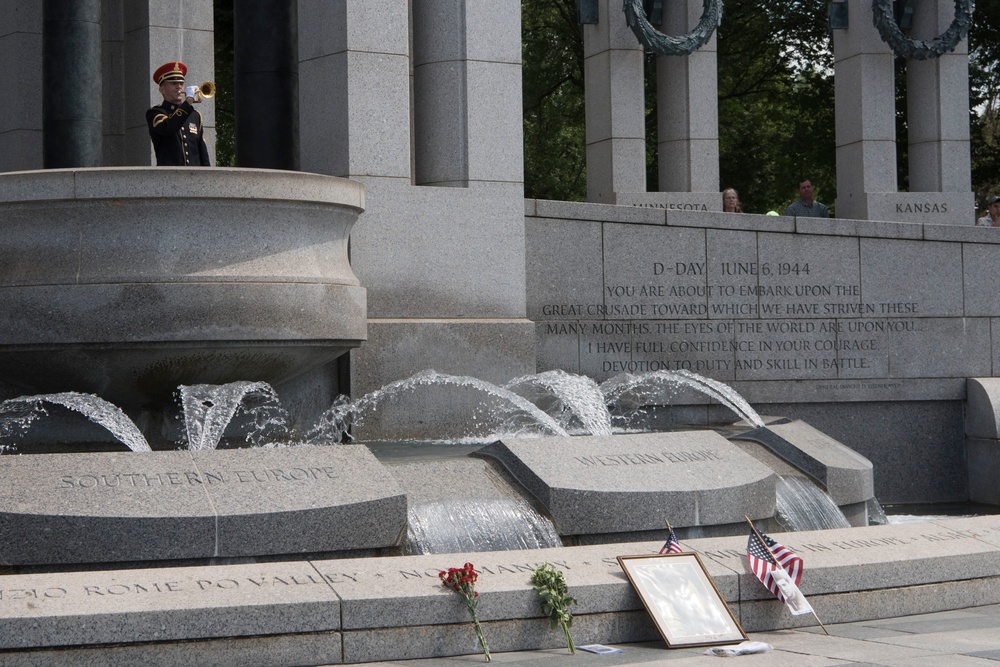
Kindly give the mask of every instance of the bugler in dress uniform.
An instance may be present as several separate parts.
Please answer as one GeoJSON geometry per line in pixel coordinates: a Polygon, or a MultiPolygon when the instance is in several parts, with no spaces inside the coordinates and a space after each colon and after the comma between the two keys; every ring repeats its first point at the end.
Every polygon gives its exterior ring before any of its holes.
{"type": "Polygon", "coordinates": [[[201,115],[185,97],[184,86],[187,67],[183,62],[176,61],[164,64],[153,73],[153,80],[158,84],[160,92],[164,99],[162,103],[149,109],[146,114],[147,123],[156,156],[157,166],[210,166],[208,151],[204,138],[201,115]]]}

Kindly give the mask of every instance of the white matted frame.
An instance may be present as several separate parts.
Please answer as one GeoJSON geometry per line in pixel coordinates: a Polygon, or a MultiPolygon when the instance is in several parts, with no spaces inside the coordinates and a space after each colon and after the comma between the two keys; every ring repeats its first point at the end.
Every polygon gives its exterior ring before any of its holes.
{"type": "Polygon", "coordinates": [[[669,648],[677,648],[738,643],[747,640],[747,636],[731,611],[696,553],[619,556],[617,560],[641,599],[669,648]]]}

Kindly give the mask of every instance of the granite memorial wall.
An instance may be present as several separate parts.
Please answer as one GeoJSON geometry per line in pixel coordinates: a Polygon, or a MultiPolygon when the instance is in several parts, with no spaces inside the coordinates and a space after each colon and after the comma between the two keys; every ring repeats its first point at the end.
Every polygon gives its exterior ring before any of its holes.
{"type": "MultiPolygon", "coordinates": [[[[915,487],[938,499],[964,499],[964,457],[960,435],[966,378],[992,375],[1000,350],[990,334],[993,321],[1000,313],[1000,300],[987,283],[1000,255],[1000,239],[986,229],[961,226],[665,211],[646,208],[531,201],[527,203],[528,315],[536,324],[538,371],[560,368],[602,381],[623,373],[639,374],[657,371],[691,371],[730,384],[762,413],[801,417],[874,461],[877,491],[895,501],[909,500],[915,487]],[[881,475],[879,463],[891,461],[923,462],[945,471],[945,479],[881,475]],[[950,426],[923,427],[921,421],[943,417],[950,426]],[[912,416],[879,425],[887,413],[912,416]],[[954,427],[958,435],[940,436],[954,427]]],[[[706,403],[704,398],[692,395],[679,402],[706,403]]]]}

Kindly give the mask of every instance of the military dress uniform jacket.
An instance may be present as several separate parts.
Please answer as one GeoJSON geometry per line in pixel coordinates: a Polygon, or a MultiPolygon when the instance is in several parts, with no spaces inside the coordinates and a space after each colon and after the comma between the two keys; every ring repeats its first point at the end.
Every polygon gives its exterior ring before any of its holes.
{"type": "Polygon", "coordinates": [[[205,142],[201,116],[187,100],[179,106],[165,102],[148,110],[146,114],[147,122],[156,157],[157,166],[210,166],[207,146],[205,142]]]}

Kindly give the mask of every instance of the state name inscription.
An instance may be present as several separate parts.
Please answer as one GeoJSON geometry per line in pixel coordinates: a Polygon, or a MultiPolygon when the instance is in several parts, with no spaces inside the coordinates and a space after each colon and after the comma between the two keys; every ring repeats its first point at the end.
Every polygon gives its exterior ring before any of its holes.
{"type": "Polygon", "coordinates": [[[634,283],[605,281],[601,303],[543,303],[537,329],[542,353],[551,352],[553,366],[560,366],[559,357],[576,358],[580,372],[602,380],[618,374],[663,371],[691,371],[724,380],[859,379],[888,377],[892,342],[920,330],[922,313],[919,301],[866,300],[857,275],[850,283],[843,273],[808,262],[759,263],[755,262],[651,262],[634,283]]]}

